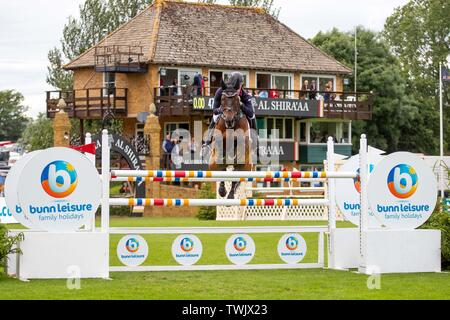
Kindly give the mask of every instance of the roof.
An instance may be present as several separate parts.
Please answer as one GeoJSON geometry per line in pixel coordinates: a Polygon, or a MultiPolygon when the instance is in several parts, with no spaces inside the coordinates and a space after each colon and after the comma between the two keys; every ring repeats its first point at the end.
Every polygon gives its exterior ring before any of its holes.
{"type": "MultiPolygon", "coordinates": [[[[271,71],[349,74],[352,70],[343,65],[314,46],[292,30],[261,9],[176,1],[159,1],[146,9],[137,16],[111,34],[97,45],[143,45],[144,59],[150,64],[216,67],[221,68],[264,70],[271,71]]],[[[64,67],[68,69],[73,69],[94,66],[94,46],[64,67]]]]}

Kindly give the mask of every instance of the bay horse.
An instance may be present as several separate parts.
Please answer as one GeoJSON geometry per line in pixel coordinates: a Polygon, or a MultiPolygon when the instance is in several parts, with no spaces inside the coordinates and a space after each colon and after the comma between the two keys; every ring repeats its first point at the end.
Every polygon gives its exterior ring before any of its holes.
{"type": "MultiPolygon", "coordinates": [[[[225,84],[222,79],[221,85],[223,90],[221,100],[221,115],[215,126],[212,145],[212,151],[209,166],[210,171],[226,171],[227,167],[232,165],[235,171],[252,171],[253,167],[250,134],[250,126],[248,121],[241,108],[241,99],[239,95],[239,85],[225,84]]],[[[227,198],[234,199],[237,190],[241,182],[233,182],[227,198]]],[[[219,195],[224,198],[227,194],[225,182],[221,181],[219,189],[219,195]]]]}

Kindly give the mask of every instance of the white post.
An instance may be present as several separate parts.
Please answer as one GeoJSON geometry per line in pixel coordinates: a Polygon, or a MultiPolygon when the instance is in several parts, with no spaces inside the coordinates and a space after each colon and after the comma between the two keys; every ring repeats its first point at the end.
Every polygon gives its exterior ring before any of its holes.
{"type": "Polygon", "coordinates": [[[439,173],[440,177],[440,189],[442,201],[443,201],[444,197],[444,191],[445,187],[444,184],[444,166],[443,168],[444,160],[444,139],[443,118],[443,96],[442,91],[443,93],[442,72],[442,63],[440,63],[439,66],[439,84],[440,106],[440,163],[439,167],[440,169],[439,173]]]}
{"type": "MultiPolygon", "coordinates": [[[[367,143],[366,134],[362,134],[360,142],[360,155],[359,153],[360,161],[360,182],[361,186],[360,201],[360,228],[359,232],[360,242],[360,251],[361,263],[364,258],[364,254],[363,233],[368,230],[368,194],[367,190],[368,168],[368,158],[367,143]]],[[[359,265],[362,266],[362,264],[359,265]]]]}
{"type": "MultiPolygon", "coordinates": [[[[96,166],[96,156],[95,154],[85,153],[86,157],[91,161],[94,166],[96,166]]],[[[86,133],[85,140],[85,144],[87,145],[92,143],[92,136],[90,133],[86,133]]],[[[96,217],[94,213],[93,217],[91,227],[92,232],[95,232],[96,228],[96,217]]]]}
{"type": "Polygon", "coordinates": [[[102,135],[102,160],[101,158],[102,166],[102,189],[101,226],[101,230],[105,233],[109,233],[109,227],[110,209],[109,205],[110,191],[110,147],[109,135],[107,130],[103,130],[102,135]]]}
{"type": "MultiPolygon", "coordinates": [[[[91,133],[86,133],[85,140],[85,144],[88,145],[92,143],[92,137],[91,133]]],[[[96,155],[94,154],[86,153],[86,155],[91,161],[95,166],[96,164],[96,155]]]]}
{"type": "MultiPolygon", "coordinates": [[[[331,235],[331,230],[336,228],[336,213],[335,190],[335,178],[328,178],[328,190],[329,212],[328,216],[329,228],[329,232],[331,235]]],[[[328,167],[327,171],[331,172],[335,171],[334,148],[334,141],[333,137],[329,137],[327,145],[327,165],[328,167]]]]}

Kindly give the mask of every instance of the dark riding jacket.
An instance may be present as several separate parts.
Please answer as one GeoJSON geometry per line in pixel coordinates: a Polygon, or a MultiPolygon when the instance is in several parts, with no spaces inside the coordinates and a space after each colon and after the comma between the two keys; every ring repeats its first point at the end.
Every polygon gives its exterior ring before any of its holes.
{"type": "MultiPolygon", "coordinates": [[[[254,117],[255,113],[256,101],[248,92],[243,89],[242,88],[240,96],[242,104],[241,108],[242,108],[243,113],[245,114],[248,119],[252,119],[254,117]]],[[[221,106],[221,102],[223,90],[222,88],[219,88],[216,93],[214,100],[214,104],[213,109],[214,115],[218,115],[222,112],[220,110],[221,106]]]]}

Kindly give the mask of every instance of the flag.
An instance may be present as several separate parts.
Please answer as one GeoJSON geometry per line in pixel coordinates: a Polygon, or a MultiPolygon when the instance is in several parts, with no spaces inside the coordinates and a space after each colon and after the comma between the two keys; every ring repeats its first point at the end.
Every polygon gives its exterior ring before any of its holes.
{"type": "Polygon", "coordinates": [[[445,82],[450,82],[450,73],[449,69],[448,69],[444,66],[441,67],[442,81],[445,82]]]}
{"type": "Polygon", "coordinates": [[[72,149],[81,152],[85,153],[96,154],[96,143],[92,143],[87,145],[76,147],[69,147],[72,149]]]}

